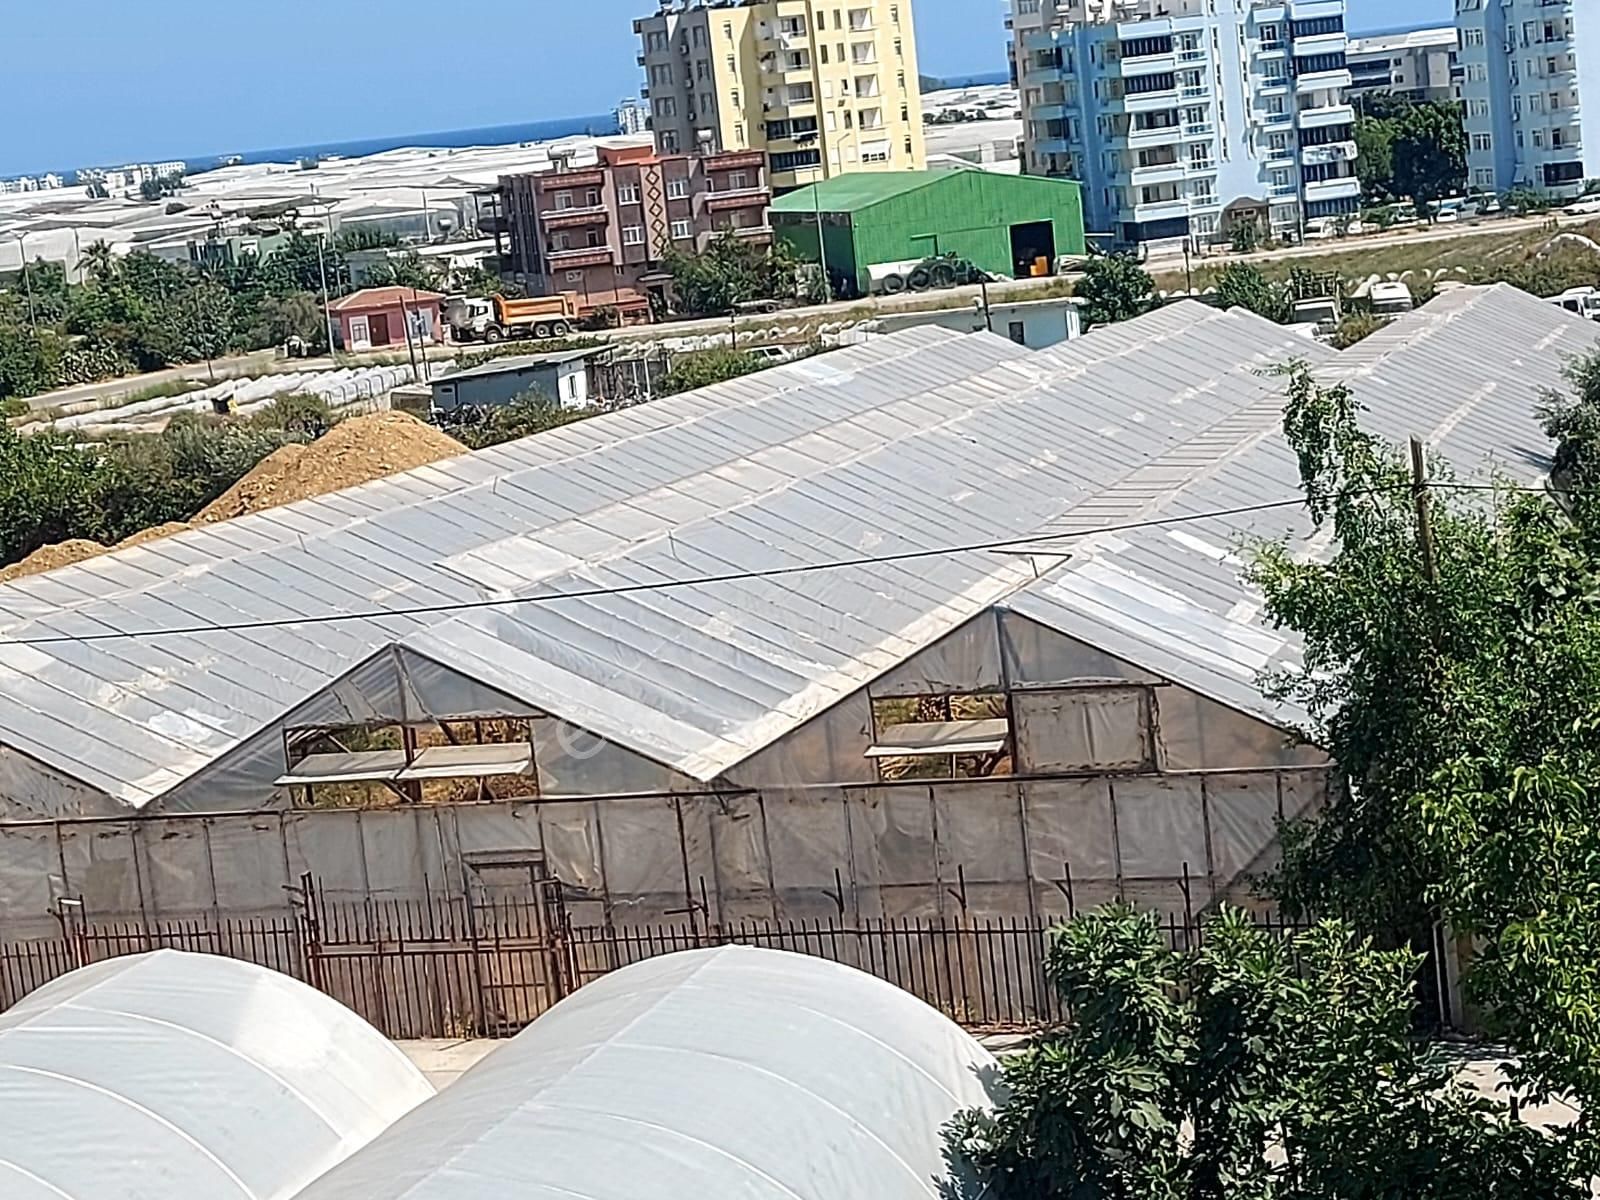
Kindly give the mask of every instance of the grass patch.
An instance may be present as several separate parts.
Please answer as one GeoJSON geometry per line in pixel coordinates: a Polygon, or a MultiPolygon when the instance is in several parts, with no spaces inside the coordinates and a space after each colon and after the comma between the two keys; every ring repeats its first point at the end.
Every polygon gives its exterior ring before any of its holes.
{"type": "MultiPolygon", "coordinates": [[[[1452,279],[1471,284],[1506,282],[1548,295],[1573,284],[1565,283],[1551,291],[1543,290],[1572,275],[1589,284],[1600,280],[1600,256],[1566,244],[1541,255],[1555,234],[1547,229],[1524,229],[1363,247],[1358,240],[1323,254],[1249,260],[1270,282],[1286,281],[1295,269],[1337,274],[1346,280],[1361,281],[1373,276],[1401,276],[1424,273],[1431,279],[1452,279]]],[[[1224,265],[1197,267],[1194,272],[1195,286],[1203,290],[1213,288],[1224,265]]],[[[1165,291],[1183,290],[1186,282],[1182,270],[1165,272],[1156,277],[1157,287],[1165,291]]],[[[1600,222],[1561,230],[1600,240],[1600,222]]]]}

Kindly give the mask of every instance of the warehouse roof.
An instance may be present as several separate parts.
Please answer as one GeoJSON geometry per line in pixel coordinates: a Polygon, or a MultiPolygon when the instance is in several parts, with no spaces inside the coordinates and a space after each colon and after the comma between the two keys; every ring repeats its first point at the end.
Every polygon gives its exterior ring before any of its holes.
{"type": "Polygon", "coordinates": [[[990,1107],[998,1068],[992,1056],[947,1017],[897,987],[846,966],[799,954],[725,946],[648,959],[612,973],[574,993],[434,1098],[303,1192],[300,1200],[459,1200],[495,1195],[530,1200],[635,1200],[640,1197],[742,1197],[748,1200],[960,1200],[981,1190],[949,1154],[944,1131],[958,1111],[990,1107]]]}
{"type": "Polygon", "coordinates": [[[0,588],[0,745],[47,763],[123,804],[142,805],[173,788],[388,646],[396,644],[699,780],[711,780],[981,611],[1001,603],[1229,704],[1271,714],[1255,685],[1257,668],[1293,655],[1286,637],[1262,626],[1233,554],[1241,534],[1310,536],[1297,507],[1296,463],[1279,436],[1282,385],[1261,371],[1294,356],[1350,378],[1379,433],[1422,433],[1468,468],[1492,452],[1510,469],[1538,476],[1548,448],[1532,412],[1543,389],[1560,384],[1561,352],[1590,346],[1594,325],[1506,287],[1449,293],[1345,357],[1252,315],[1185,302],[1036,355],[996,337],[915,329],[334,494],[148,544],[0,588]],[[1248,518],[1194,518],[1258,502],[1283,505],[1248,518]],[[93,641],[115,631],[191,629],[185,633],[93,641]],[[1183,524],[1129,528],[1177,514],[1183,524]],[[1075,538],[1038,544],[1041,529],[1075,538]]]}
{"type": "MultiPolygon", "coordinates": [[[[855,212],[938,183],[960,178],[970,173],[962,171],[925,170],[921,171],[849,172],[786,194],[773,200],[771,211],[780,213],[855,212]]],[[[993,176],[1009,187],[1054,187],[1077,188],[1076,182],[1035,177],[993,176]]]]}

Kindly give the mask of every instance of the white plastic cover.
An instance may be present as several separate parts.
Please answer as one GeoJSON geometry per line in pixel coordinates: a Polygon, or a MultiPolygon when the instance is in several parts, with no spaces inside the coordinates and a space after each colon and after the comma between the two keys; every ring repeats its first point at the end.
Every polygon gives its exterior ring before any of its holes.
{"type": "Polygon", "coordinates": [[[788,1200],[875,1200],[976,1195],[971,1181],[952,1177],[941,1129],[958,1109],[989,1104],[997,1064],[976,1041],[939,1013],[894,986],[847,967],[785,952],[726,946],[651,959],[608,975],[569,997],[447,1089],[303,1192],[299,1200],[481,1200],[486,1197],[544,1200],[683,1200],[688,1197],[788,1200]]]}
{"type": "Polygon", "coordinates": [[[433,1093],[426,1080],[395,1047],[345,1007],[291,978],[236,960],[169,950],[89,965],[37,990],[0,1016],[0,1197],[21,1200],[284,1200],[433,1093]]]}

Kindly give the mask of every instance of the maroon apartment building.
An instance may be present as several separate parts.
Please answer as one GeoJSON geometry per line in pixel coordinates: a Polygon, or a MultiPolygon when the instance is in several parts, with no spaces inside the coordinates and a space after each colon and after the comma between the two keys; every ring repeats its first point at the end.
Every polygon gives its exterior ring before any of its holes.
{"type": "Polygon", "coordinates": [[[686,253],[703,250],[722,230],[733,229],[738,236],[771,242],[767,213],[771,198],[765,175],[765,155],[752,151],[699,156],[658,154],[652,147],[599,147],[595,165],[576,166],[560,159],[550,171],[501,177],[498,189],[502,218],[496,228],[497,245],[503,232],[509,235],[509,247],[499,247],[507,270],[530,294],[576,293],[583,313],[614,306],[628,322],[650,319],[652,296],[663,304],[670,300],[670,279],[661,264],[673,248],[686,253]]]}

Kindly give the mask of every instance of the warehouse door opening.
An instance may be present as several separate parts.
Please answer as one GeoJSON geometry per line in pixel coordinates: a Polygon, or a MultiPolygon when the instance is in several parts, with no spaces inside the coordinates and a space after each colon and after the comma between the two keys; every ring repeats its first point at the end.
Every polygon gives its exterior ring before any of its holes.
{"type": "Polygon", "coordinates": [[[1012,225],[1010,229],[1011,250],[1015,277],[1022,278],[1052,274],[1056,253],[1053,224],[1050,220],[1012,225]]]}

